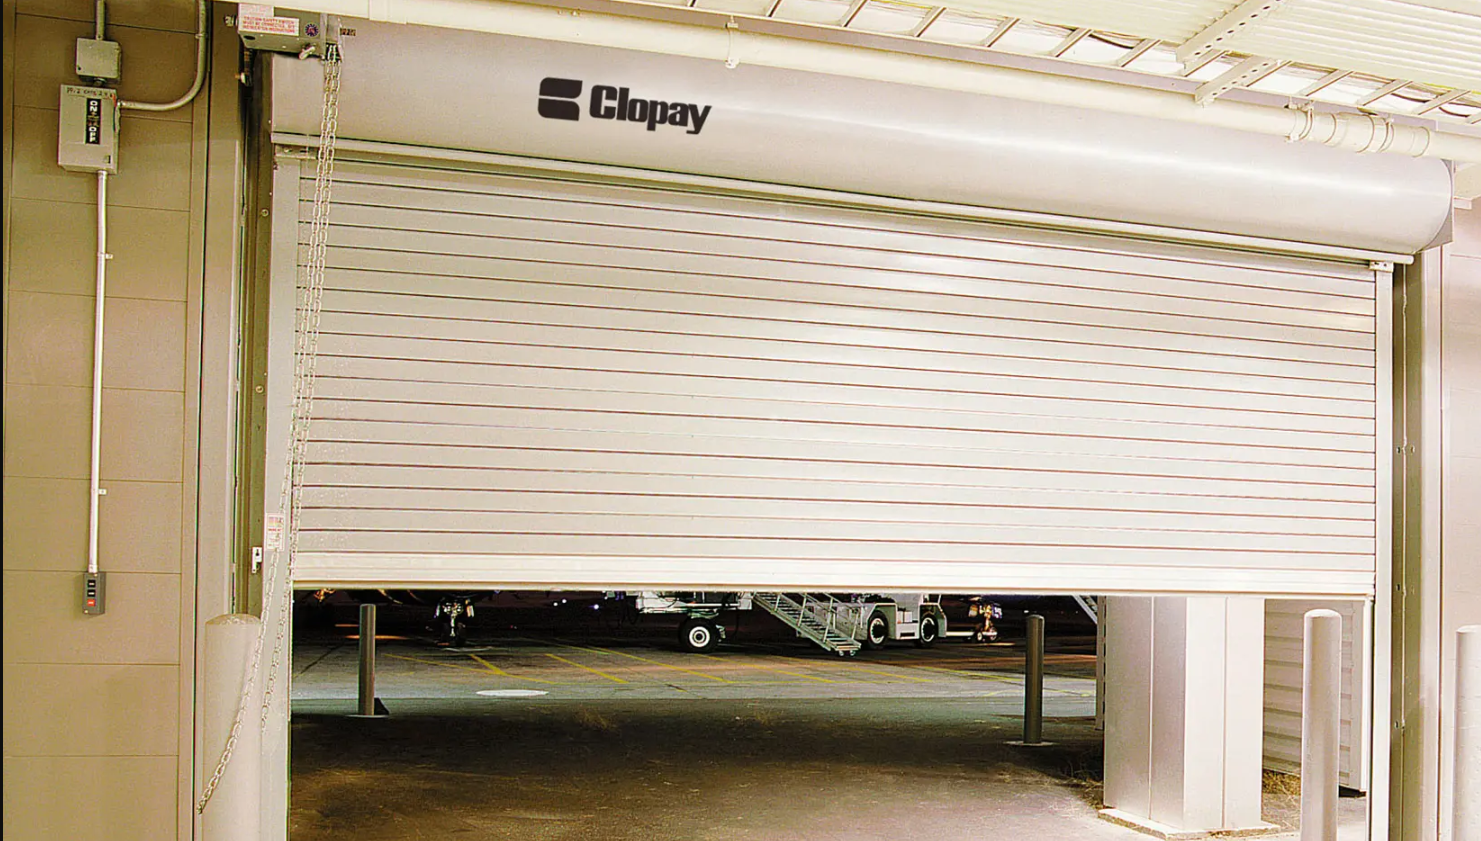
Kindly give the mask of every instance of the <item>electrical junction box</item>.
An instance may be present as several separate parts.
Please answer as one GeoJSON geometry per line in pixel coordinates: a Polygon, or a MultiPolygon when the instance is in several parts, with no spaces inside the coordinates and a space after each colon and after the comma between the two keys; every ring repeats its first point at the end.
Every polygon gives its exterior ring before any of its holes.
{"type": "Polygon", "coordinates": [[[106,573],[98,572],[96,573],[85,573],[83,581],[84,588],[82,609],[85,615],[103,615],[106,611],[105,599],[106,595],[106,573]]]}
{"type": "Polygon", "coordinates": [[[338,39],[338,17],[327,14],[278,9],[270,5],[241,3],[238,7],[235,25],[244,45],[250,49],[293,54],[306,58],[312,56],[323,57],[329,43],[338,39]]]}
{"type": "Polygon", "coordinates": [[[113,89],[88,87],[64,84],[61,89],[58,148],[59,165],[65,170],[95,172],[101,170],[116,174],[118,155],[118,134],[116,102],[116,93],[113,89]]]}
{"type": "Polygon", "coordinates": [[[106,40],[86,38],[78,38],[77,42],[76,61],[76,74],[83,79],[116,80],[120,78],[121,64],[121,55],[119,43],[106,40]]]}

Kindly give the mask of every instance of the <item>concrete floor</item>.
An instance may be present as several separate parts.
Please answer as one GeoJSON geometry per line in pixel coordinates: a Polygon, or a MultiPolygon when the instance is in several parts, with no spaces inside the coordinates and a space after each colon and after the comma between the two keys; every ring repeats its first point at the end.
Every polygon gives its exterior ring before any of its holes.
{"type": "MultiPolygon", "coordinates": [[[[666,636],[485,635],[465,649],[440,648],[410,633],[389,633],[380,642],[378,693],[393,715],[383,720],[353,720],[356,659],[352,627],[302,634],[294,650],[291,841],[414,839],[603,839],[607,841],[969,838],[1138,840],[1147,836],[1099,820],[1100,734],[1094,730],[1094,661],[1082,639],[1050,653],[1046,670],[1045,735],[1051,747],[1023,748],[1006,744],[1021,735],[1021,650],[1009,643],[981,645],[947,641],[925,650],[901,644],[846,660],[790,638],[736,639],[711,656],[682,653],[666,636]]],[[[1344,800],[1344,840],[1361,838],[1363,800],[1344,800]]],[[[1267,795],[1267,818],[1291,825],[1291,798],[1267,795]]]]}

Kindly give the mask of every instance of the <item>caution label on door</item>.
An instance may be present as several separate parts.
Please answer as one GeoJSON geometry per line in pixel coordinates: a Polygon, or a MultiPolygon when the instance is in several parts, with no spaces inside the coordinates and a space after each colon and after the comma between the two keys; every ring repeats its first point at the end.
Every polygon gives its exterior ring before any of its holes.
{"type": "Polygon", "coordinates": [[[284,527],[284,517],[280,514],[267,514],[264,518],[264,551],[271,552],[278,550],[281,546],[284,527]]]}

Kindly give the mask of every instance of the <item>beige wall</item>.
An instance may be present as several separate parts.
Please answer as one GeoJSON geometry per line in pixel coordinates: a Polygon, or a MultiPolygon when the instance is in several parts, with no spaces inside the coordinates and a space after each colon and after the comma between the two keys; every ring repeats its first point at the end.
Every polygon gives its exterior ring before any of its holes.
{"type": "MultiPolygon", "coordinates": [[[[186,339],[200,324],[206,101],[172,113],[124,116],[120,172],[109,184],[110,251],[103,403],[101,565],[108,574],[108,614],[86,618],[79,612],[80,577],[86,566],[94,271],[94,177],[56,167],[58,86],[77,81],[72,69],[75,38],[92,34],[90,0],[5,0],[6,146],[13,140],[13,177],[6,177],[6,329],[4,383],[4,832],[6,839],[164,839],[189,836],[196,583],[195,492],[199,343],[186,339]]],[[[108,34],[124,48],[122,97],[170,100],[189,86],[194,66],[194,14],[191,0],[112,0],[108,34]]]]}
{"type": "MultiPolygon", "coordinates": [[[[1455,655],[1455,631],[1464,625],[1481,624],[1481,208],[1456,212],[1456,240],[1446,248],[1442,274],[1442,443],[1445,465],[1442,480],[1442,563],[1440,587],[1441,709],[1442,768],[1452,768],[1455,655]]],[[[1442,777],[1441,834],[1448,839],[1451,784],[1449,772],[1442,777]]]]}

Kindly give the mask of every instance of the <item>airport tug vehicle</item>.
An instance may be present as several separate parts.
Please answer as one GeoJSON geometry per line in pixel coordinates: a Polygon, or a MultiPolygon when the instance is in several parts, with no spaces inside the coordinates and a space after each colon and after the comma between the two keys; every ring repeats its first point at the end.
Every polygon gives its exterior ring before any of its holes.
{"type": "Polygon", "coordinates": [[[841,656],[851,656],[863,649],[878,649],[891,640],[909,640],[922,647],[931,645],[946,633],[946,616],[937,598],[925,593],[852,594],[757,592],[692,592],[646,591],[636,594],[636,608],[643,614],[683,614],[687,617],[678,628],[681,647],[692,652],[711,652],[725,636],[723,625],[716,620],[723,611],[761,608],[792,628],[797,635],[841,656]]]}

